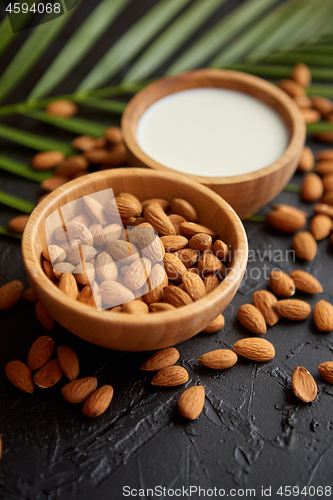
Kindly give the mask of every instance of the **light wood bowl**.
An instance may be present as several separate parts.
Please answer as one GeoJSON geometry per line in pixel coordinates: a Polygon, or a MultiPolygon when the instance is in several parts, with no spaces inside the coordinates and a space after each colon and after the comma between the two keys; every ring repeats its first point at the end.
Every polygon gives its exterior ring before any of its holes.
{"type": "Polygon", "coordinates": [[[239,286],[246,268],[248,248],[246,234],[239,218],[226,202],[213,192],[202,185],[178,175],[150,170],[125,168],[93,173],[69,182],[53,192],[38,205],[32,213],[25,228],[22,241],[23,261],[29,283],[42,303],[56,321],[76,335],[94,344],[114,349],[136,351],[159,349],[176,344],[191,337],[201,331],[217,317],[231,301],[239,286]],[[44,274],[41,263],[41,251],[47,246],[45,224],[47,217],[58,208],[80,197],[111,187],[115,195],[125,191],[135,194],[141,200],[157,197],[171,200],[177,196],[189,201],[196,209],[202,223],[211,228],[231,246],[233,258],[228,266],[230,267],[227,278],[212,292],[193,304],[171,311],[159,313],[150,313],[142,316],[106,311],[99,311],[67,297],[44,274]]]}
{"type": "Polygon", "coordinates": [[[223,177],[209,177],[186,174],[179,174],[201,183],[215,191],[231,205],[239,216],[243,219],[255,213],[270,201],[281,191],[291,178],[297,166],[304,145],[306,134],[306,128],[304,120],[296,104],[286,93],[270,83],[260,78],[244,73],[227,70],[203,69],[161,79],[149,85],[134,96],[128,104],[123,115],[121,124],[124,141],[128,149],[130,166],[147,167],[166,172],[176,172],[157,162],[144,153],[137,143],[136,134],[137,125],[143,113],[156,101],[170,94],[189,89],[198,88],[224,88],[238,91],[251,95],[273,107],[281,116],[288,127],[290,138],[289,145],[282,155],[274,163],[248,174],[223,177]]]}

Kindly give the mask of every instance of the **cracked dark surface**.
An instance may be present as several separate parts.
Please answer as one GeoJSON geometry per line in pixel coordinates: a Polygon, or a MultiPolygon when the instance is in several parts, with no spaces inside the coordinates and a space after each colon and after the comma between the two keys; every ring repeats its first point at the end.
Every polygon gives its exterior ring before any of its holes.
{"type": "MultiPolygon", "coordinates": [[[[177,400],[184,388],[159,389],[150,385],[151,376],[138,370],[149,353],[129,353],[110,351],[88,344],[56,325],[51,334],[59,345],[69,345],[77,352],[81,365],[80,376],[96,375],[100,385],[107,383],[114,387],[115,395],[109,409],[97,419],[90,420],[81,413],[81,405],[69,405],[60,393],[64,378],[53,388],[46,390],[36,388],[34,395],[26,395],[11,385],[4,375],[5,364],[14,359],[25,361],[32,342],[39,336],[47,333],[35,317],[33,305],[22,300],[11,310],[0,313],[1,348],[0,353],[0,433],[3,438],[3,455],[0,465],[0,498],[6,500],[61,500],[121,499],[124,484],[136,488],[152,488],[157,485],[173,488],[196,485],[206,488],[256,488],[259,499],[261,487],[272,487],[272,498],[282,498],[275,493],[280,485],[319,486],[332,485],[333,403],[333,387],[323,380],[316,369],[320,363],[333,359],[333,336],[316,330],[311,315],[306,321],[295,323],[282,319],[273,327],[268,327],[266,338],[275,345],[276,357],[268,363],[255,363],[241,358],[234,367],[224,371],[210,371],[195,360],[204,353],[217,348],[231,348],[235,341],[251,335],[236,320],[237,307],[246,302],[251,302],[253,291],[269,287],[264,278],[250,273],[254,268],[279,267],[288,273],[295,269],[304,269],[317,277],[325,288],[321,296],[295,295],[313,305],[320,299],[333,300],[333,254],[327,239],[319,242],[317,256],[313,262],[292,261],[275,263],[266,258],[249,263],[246,277],[234,299],[225,312],[226,326],[217,334],[200,334],[178,346],[181,355],[180,362],[189,372],[189,381],[186,387],[200,383],[205,386],[206,398],[204,410],[197,421],[187,422],[177,412],[177,400]],[[291,373],[300,364],[310,371],[318,385],[318,395],[314,403],[304,404],[294,396],[290,387],[291,373]]],[[[292,236],[277,233],[262,223],[246,222],[250,250],[263,252],[270,249],[290,250],[292,236]]],[[[14,279],[22,279],[27,287],[21,259],[19,241],[0,236],[0,285],[14,279]]],[[[1,172],[0,188],[35,202],[41,194],[38,185],[1,172]]],[[[51,126],[38,127],[22,117],[20,126],[68,140],[70,134],[55,131],[51,126]]],[[[277,198],[279,202],[297,205],[311,213],[311,206],[300,203],[298,194],[282,192],[277,198]]],[[[0,148],[17,159],[31,157],[31,151],[2,143],[0,148]]],[[[1,206],[0,223],[4,224],[18,212],[1,206]]],[[[111,122],[110,118],[84,109],[84,116],[111,122]]],[[[292,182],[299,184],[302,177],[297,173],[292,182]]],[[[142,1],[141,5],[151,6],[151,1],[142,1]]],[[[312,143],[316,150],[326,146],[312,143]]],[[[267,206],[261,213],[267,213],[267,206]]]]}

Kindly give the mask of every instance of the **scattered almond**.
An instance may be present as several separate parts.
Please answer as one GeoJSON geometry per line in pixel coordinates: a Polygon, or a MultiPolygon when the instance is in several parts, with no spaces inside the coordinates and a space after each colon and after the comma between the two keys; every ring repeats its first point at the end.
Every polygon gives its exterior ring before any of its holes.
{"type": "Polygon", "coordinates": [[[331,131],[325,131],[323,132],[318,132],[314,134],[314,138],[320,141],[327,143],[333,143],[333,132],[331,131]]]}
{"type": "Polygon", "coordinates": [[[40,301],[37,301],[35,305],[35,310],[36,316],[40,323],[48,330],[52,330],[55,324],[55,321],[46,310],[45,308],[40,301]]]}
{"type": "Polygon", "coordinates": [[[299,63],[294,66],[292,73],[291,78],[302,86],[306,88],[307,86],[308,88],[311,83],[311,73],[309,67],[303,63],[299,63]]]}
{"type": "Polygon", "coordinates": [[[204,405],[205,399],[205,391],[203,386],[198,385],[190,388],[184,391],[181,395],[178,401],[178,409],[180,414],[185,418],[190,420],[194,420],[199,417],[204,405]]]}
{"type": "Polygon", "coordinates": [[[278,82],[278,86],[293,98],[306,96],[306,92],[304,87],[298,82],[293,80],[287,79],[283,79],[278,82]]]}
{"type": "Polygon", "coordinates": [[[49,388],[55,385],[60,379],[62,375],[62,371],[58,359],[52,359],[45,364],[41,369],[36,372],[34,376],[34,380],[35,384],[41,388],[49,388]]]}
{"type": "Polygon", "coordinates": [[[308,273],[302,270],[296,270],[289,274],[294,282],[297,290],[306,293],[311,294],[322,293],[323,291],[322,285],[320,283],[315,277],[308,273]]]}
{"type": "Polygon", "coordinates": [[[112,145],[113,146],[122,142],[122,135],[120,127],[112,126],[106,129],[104,133],[104,136],[108,143],[112,145]]]}
{"type": "Polygon", "coordinates": [[[16,360],[8,363],[5,368],[5,373],[8,379],[18,388],[23,391],[27,393],[33,393],[34,387],[33,378],[31,372],[27,366],[20,361],[16,360]]]}
{"type": "Polygon", "coordinates": [[[333,218],[333,206],[332,206],[325,204],[317,203],[319,204],[314,205],[313,209],[315,214],[321,214],[328,215],[332,220],[333,218]]]}
{"type": "Polygon", "coordinates": [[[315,305],[314,310],[314,321],[316,326],[320,331],[329,332],[333,330],[333,306],[328,301],[322,300],[315,305]]]}
{"type": "Polygon", "coordinates": [[[207,326],[207,327],[202,330],[202,332],[207,333],[214,333],[218,331],[223,327],[225,323],[225,319],[223,315],[221,314],[219,314],[216,319],[207,326]]]}
{"type": "Polygon", "coordinates": [[[323,239],[327,237],[331,233],[332,227],[332,219],[327,215],[321,214],[317,214],[312,218],[310,228],[311,232],[316,240],[318,241],[323,239]]]}
{"type": "Polygon", "coordinates": [[[327,149],[319,151],[316,154],[316,159],[320,161],[323,160],[333,161],[333,149],[327,149]]]}
{"type": "Polygon", "coordinates": [[[328,383],[333,384],[333,362],[331,361],[327,361],[329,362],[325,362],[319,365],[318,370],[319,372],[322,376],[328,383]]]}
{"type": "Polygon", "coordinates": [[[51,192],[58,188],[70,180],[67,177],[54,175],[54,176],[48,178],[41,182],[41,188],[45,190],[46,191],[51,192]]]}
{"type": "Polygon", "coordinates": [[[55,175],[64,177],[73,179],[77,174],[81,173],[85,173],[88,169],[89,163],[86,158],[82,155],[73,155],[63,160],[56,166],[55,171],[55,175]]]}
{"type": "Polygon", "coordinates": [[[157,386],[172,387],[184,384],[188,381],[188,372],[183,367],[179,366],[170,366],[160,370],[152,379],[151,384],[157,386]]]}
{"type": "Polygon", "coordinates": [[[253,295],[253,299],[254,305],[261,313],[265,321],[268,325],[272,326],[277,323],[279,319],[279,315],[275,309],[275,305],[276,305],[278,301],[276,297],[270,292],[265,290],[256,291],[253,295]]]}
{"type": "Polygon", "coordinates": [[[305,301],[293,299],[286,299],[278,302],[275,306],[275,308],[279,314],[288,319],[295,321],[300,321],[306,319],[310,315],[311,311],[311,306],[307,303],[305,301]]]}
{"type": "Polygon", "coordinates": [[[104,138],[96,139],[89,136],[80,136],[75,138],[72,142],[72,146],[82,151],[88,151],[99,148],[103,148],[105,146],[105,142],[106,142],[104,138]]]}
{"type": "Polygon", "coordinates": [[[320,175],[328,175],[333,174],[333,159],[331,160],[323,160],[316,163],[315,168],[315,172],[320,175]]]}
{"type": "Polygon", "coordinates": [[[41,336],[36,339],[32,345],[28,354],[27,363],[28,368],[32,371],[36,370],[40,368],[46,364],[50,359],[54,351],[55,347],[55,342],[52,337],[48,336],[41,336]]]}
{"type": "Polygon", "coordinates": [[[324,188],[323,183],[320,177],[315,173],[309,172],[311,173],[306,174],[303,180],[301,188],[301,197],[304,202],[308,202],[310,203],[314,202],[318,200],[322,197],[324,192],[324,188]]]}
{"type": "Polygon", "coordinates": [[[73,102],[66,99],[60,99],[52,101],[48,104],[45,110],[49,115],[55,116],[63,118],[67,118],[77,114],[78,110],[78,106],[73,102]]]}
{"type": "Polygon", "coordinates": [[[299,161],[298,167],[298,171],[303,172],[308,172],[314,169],[315,161],[314,155],[311,149],[308,146],[304,147],[304,148],[299,161]]]}
{"type": "Polygon", "coordinates": [[[77,377],[79,373],[79,361],[77,356],[73,349],[67,346],[58,346],[57,351],[58,359],[61,369],[66,377],[71,381],[74,381],[77,377]]]}
{"type": "Polygon", "coordinates": [[[251,304],[245,304],[240,306],[237,313],[237,317],[240,322],[245,328],[253,333],[260,334],[265,334],[267,330],[265,319],[261,313],[256,307],[251,304]]]}
{"type": "Polygon", "coordinates": [[[77,379],[70,382],[61,389],[62,394],[67,401],[71,403],[80,403],[84,401],[96,390],[97,386],[97,378],[93,377],[84,377],[86,378],[77,379]]]}
{"type": "Polygon", "coordinates": [[[37,170],[46,170],[54,168],[66,157],[62,152],[58,151],[48,151],[46,152],[42,152],[38,153],[33,157],[32,162],[32,166],[37,170]]]}
{"type": "Polygon", "coordinates": [[[211,351],[205,354],[198,358],[198,361],[205,366],[209,368],[217,370],[221,369],[225,369],[231,367],[236,363],[238,358],[236,353],[229,349],[216,349],[218,350],[211,351]]]}
{"type": "Polygon", "coordinates": [[[36,302],[38,299],[35,293],[32,288],[28,288],[22,293],[22,297],[26,300],[30,302],[36,302]]]}
{"type": "Polygon", "coordinates": [[[263,338],[259,337],[252,337],[238,340],[233,346],[233,350],[239,355],[248,359],[259,362],[263,362],[271,360],[275,355],[275,351],[274,347],[270,342],[263,338]]]}
{"type": "Polygon", "coordinates": [[[157,352],[150,357],[145,361],[141,367],[141,370],[146,371],[158,371],[173,365],[178,361],[180,355],[177,349],[173,347],[169,347],[161,350],[157,352]]]}
{"type": "Polygon", "coordinates": [[[278,269],[276,269],[271,272],[269,284],[272,291],[275,294],[282,297],[289,297],[294,294],[296,289],[295,284],[290,276],[278,269]]]}
{"type": "Polygon", "coordinates": [[[292,248],[293,248],[297,256],[301,259],[311,261],[315,258],[317,251],[317,245],[316,241],[311,233],[307,231],[303,231],[296,234],[293,240],[292,248]]]}
{"type": "Polygon", "coordinates": [[[93,418],[97,417],[104,413],[109,406],[113,397],[114,391],[112,385],[104,385],[99,388],[88,397],[85,402],[82,409],[82,413],[87,416],[93,418]]]}
{"type": "Polygon", "coordinates": [[[318,122],[321,118],[321,114],[315,109],[311,108],[300,108],[301,113],[304,119],[305,123],[309,124],[318,122]]]}
{"type": "Polygon", "coordinates": [[[22,294],[23,290],[23,283],[19,280],[15,280],[3,285],[0,289],[0,310],[6,310],[10,308],[15,305],[20,298],[22,294]]]}
{"type": "Polygon", "coordinates": [[[8,222],[7,229],[10,231],[17,233],[22,233],[29,218],[29,215],[21,215],[16,217],[15,217],[8,222]]]}
{"type": "Polygon", "coordinates": [[[291,386],[294,393],[296,397],[303,401],[307,403],[312,401],[316,398],[318,390],[315,382],[311,374],[302,366],[298,366],[294,371],[291,378],[291,386]]]}
{"type": "Polygon", "coordinates": [[[283,210],[275,209],[267,214],[266,219],[269,224],[277,230],[285,232],[292,233],[304,228],[306,221],[306,216],[302,213],[291,208],[290,210],[284,209],[283,210]]]}
{"type": "Polygon", "coordinates": [[[317,110],[318,112],[324,116],[325,116],[333,112],[333,102],[328,99],[324,97],[323,97],[316,96],[312,97],[312,104],[313,108],[317,110]]]}

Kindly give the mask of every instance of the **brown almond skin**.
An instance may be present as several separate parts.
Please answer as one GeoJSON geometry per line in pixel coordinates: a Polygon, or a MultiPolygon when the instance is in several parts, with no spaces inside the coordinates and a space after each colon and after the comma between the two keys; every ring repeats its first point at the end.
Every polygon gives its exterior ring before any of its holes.
{"type": "Polygon", "coordinates": [[[315,382],[311,374],[302,366],[298,366],[294,371],[291,378],[291,386],[294,393],[296,397],[303,401],[307,403],[312,401],[316,398],[318,390],[315,382]]]}
{"type": "Polygon", "coordinates": [[[307,231],[301,231],[295,235],[293,240],[292,247],[296,254],[300,259],[311,261],[315,258],[317,251],[317,245],[316,241],[311,233],[307,231]]]}
{"type": "Polygon", "coordinates": [[[245,304],[240,306],[237,313],[237,317],[240,322],[245,328],[253,333],[260,334],[265,334],[267,330],[265,319],[261,313],[256,307],[251,304],[245,304]]]}
{"type": "Polygon", "coordinates": [[[297,82],[301,85],[306,88],[307,87],[311,84],[311,73],[309,67],[303,63],[299,63],[294,66],[291,76],[292,79],[297,82]]]}
{"type": "Polygon", "coordinates": [[[321,284],[315,277],[308,273],[302,270],[296,270],[289,274],[296,286],[296,289],[304,293],[312,294],[323,293],[323,288],[321,284]]]}
{"type": "Polygon", "coordinates": [[[15,217],[8,222],[7,229],[10,231],[17,233],[22,233],[29,218],[29,215],[21,215],[16,217],[15,217]]]}
{"type": "Polygon", "coordinates": [[[62,394],[67,401],[71,403],[80,403],[84,401],[96,390],[97,386],[97,378],[93,377],[86,377],[84,378],[78,379],[70,382],[61,389],[62,394]]]}
{"type": "Polygon", "coordinates": [[[198,233],[191,238],[188,243],[189,247],[189,248],[200,251],[201,252],[210,249],[212,244],[212,238],[210,235],[202,233],[198,233]]]}
{"type": "Polygon", "coordinates": [[[314,310],[314,321],[316,326],[320,331],[329,332],[333,330],[333,306],[328,301],[322,300],[315,305],[314,310]]]}
{"type": "Polygon", "coordinates": [[[303,172],[307,172],[311,171],[314,167],[315,163],[315,160],[314,155],[311,149],[307,146],[303,149],[303,150],[298,166],[298,171],[303,172]]]}
{"type": "Polygon", "coordinates": [[[218,331],[223,327],[225,323],[225,319],[223,315],[221,313],[217,318],[205,328],[202,331],[202,332],[207,333],[214,333],[218,331]]]}
{"type": "Polygon", "coordinates": [[[216,236],[216,235],[211,229],[196,223],[188,222],[182,222],[179,227],[181,234],[186,237],[190,238],[197,234],[202,233],[208,234],[213,238],[217,237],[216,236]]]}
{"type": "Polygon", "coordinates": [[[186,268],[180,259],[174,254],[166,253],[163,258],[165,270],[168,276],[171,280],[180,281],[182,280],[182,275],[186,272],[186,268]]]}
{"type": "Polygon", "coordinates": [[[328,383],[333,384],[333,363],[332,361],[328,361],[319,365],[318,370],[321,375],[328,383]]]}
{"type": "Polygon", "coordinates": [[[20,298],[23,291],[23,283],[19,280],[15,280],[3,285],[0,289],[0,310],[6,310],[10,308],[15,305],[20,298]]]}
{"type": "Polygon", "coordinates": [[[61,379],[62,373],[58,359],[52,359],[45,364],[41,369],[36,372],[34,376],[34,380],[35,384],[41,388],[49,388],[53,386],[61,379]]]}
{"type": "Polygon", "coordinates": [[[278,82],[278,86],[283,90],[289,95],[294,98],[297,97],[301,97],[306,96],[306,92],[305,89],[300,83],[293,80],[287,79],[283,79],[278,82]]]}
{"type": "Polygon", "coordinates": [[[153,378],[151,382],[152,385],[164,387],[173,387],[184,384],[188,381],[188,372],[183,367],[179,366],[170,366],[165,368],[164,368],[157,373],[153,378]]]}
{"type": "Polygon", "coordinates": [[[304,119],[305,123],[309,124],[310,123],[314,123],[318,122],[321,118],[321,114],[316,110],[312,108],[300,108],[301,113],[304,119]]]}
{"type": "Polygon", "coordinates": [[[55,342],[53,338],[49,336],[40,336],[35,340],[30,349],[27,360],[27,364],[28,368],[32,371],[39,369],[49,361],[54,351],[55,347],[55,342]]]}
{"type": "Polygon", "coordinates": [[[322,160],[315,164],[315,172],[320,175],[328,175],[333,174],[333,159],[331,160],[322,160]]]}
{"type": "Polygon", "coordinates": [[[112,126],[110,127],[109,127],[105,130],[104,135],[105,138],[109,144],[114,145],[122,142],[122,135],[120,127],[112,126]]]}
{"type": "Polygon", "coordinates": [[[22,297],[26,300],[30,302],[36,302],[38,299],[35,293],[32,288],[28,288],[22,293],[22,297]]]}
{"type": "Polygon", "coordinates": [[[233,351],[229,349],[216,349],[218,350],[211,351],[199,357],[197,361],[209,368],[217,370],[221,369],[225,369],[235,365],[238,359],[237,354],[233,351]]]}
{"type": "Polygon", "coordinates": [[[199,417],[202,411],[204,405],[205,399],[205,391],[203,386],[198,385],[198,386],[191,387],[183,392],[180,397],[178,401],[178,409],[180,414],[185,418],[190,420],[194,420],[199,417]]]}
{"type": "Polygon", "coordinates": [[[158,302],[160,303],[155,303],[149,304],[149,311],[153,313],[156,312],[164,312],[172,310],[174,311],[176,308],[171,304],[164,302],[158,302]]]}
{"type": "Polygon", "coordinates": [[[327,215],[322,214],[318,214],[313,217],[311,221],[310,228],[311,232],[316,240],[318,241],[323,239],[330,235],[332,228],[332,222],[331,218],[327,215]]]}
{"type": "Polygon", "coordinates": [[[78,377],[79,371],[79,361],[77,356],[74,350],[68,346],[58,346],[57,350],[58,360],[61,368],[64,374],[70,381],[74,381],[78,377]]]}
{"type": "Polygon", "coordinates": [[[224,242],[222,240],[218,239],[219,240],[216,240],[212,246],[212,250],[218,259],[222,261],[227,261],[227,260],[229,256],[229,249],[228,245],[224,242]]]}
{"type": "Polygon", "coordinates": [[[174,365],[179,359],[180,355],[177,349],[173,347],[169,347],[171,348],[166,348],[159,351],[154,354],[146,360],[143,364],[140,369],[144,371],[158,371],[164,368],[174,365]]]}
{"type": "Polygon", "coordinates": [[[8,379],[18,388],[23,391],[27,393],[34,393],[34,387],[33,378],[31,372],[27,366],[20,361],[16,360],[8,363],[5,368],[5,373],[8,379]]]}
{"type": "Polygon", "coordinates": [[[276,305],[278,301],[276,297],[271,292],[264,290],[259,290],[261,291],[256,291],[253,295],[254,306],[260,311],[268,325],[272,326],[277,323],[279,319],[279,315],[275,309],[274,305],[276,305]]]}
{"type": "Polygon", "coordinates": [[[320,177],[315,173],[312,172],[305,175],[301,188],[301,197],[304,202],[311,203],[317,201],[322,197],[324,192],[324,188],[323,183],[320,177]]]}
{"type": "Polygon", "coordinates": [[[180,235],[170,235],[168,236],[162,236],[160,239],[163,244],[164,247],[166,252],[176,252],[184,248],[188,245],[188,239],[180,235]]]}
{"type": "Polygon", "coordinates": [[[66,99],[59,99],[53,101],[49,103],[45,110],[49,115],[65,118],[71,117],[72,116],[78,113],[79,108],[78,107],[75,103],[66,99]]]}
{"type": "Polygon", "coordinates": [[[171,201],[171,207],[173,212],[183,217],[186,221],[191,222],[197,223],[198,221],[198,217],[197,213],[195,209],[190,203],[185,200],[180,198],[176,198],[171,201]]]}
{"type": "Polygon", "coordinates": [[[328,215],[332,220],[333,216],[333,206],[331,206],[327,204],[317,203],[319,204],[314,205],[313,208],[315,214],[321,214],[328,215]]]}
{"type": "Polygon", "coordinates": [[[305,301],[293,299],[286,299],[278,302],[275,306],[275,308],[279,314],[288,319],[295,321],[300,321],[306,319],[310,315],[311,311],[311,306],[307,303],[305,301]]]}
{"type": "Polygon", "coordinates": [[[207,294],[206,288],[203,281],[201,277],[194,273],[190,272],[185,272],[183,275],[183,280],[182,280],[185,291],[189,294],[194,301],[198,300],[203,297],[207,294]]]}
{"type": "Polygon", "coordinates": [[[35,305],[35,310],[36,316],[39,321],[47,330],[51,331],[55,325],[55,321],[46,310],[44,306],[42,305],[40,301],[37,301],[35,305]]]}
{"type": "Polygon", "coordinates": [[[66,295],[70,298],[76,300],[78,296],[79,292],[76,280],[73,275],[73,274],[68,273],[64,273],[61,277],[59,283],[59,289],[66,295]]]}
{"type": "Polygon", "coordinates": [[[112,385],[104,385],[99,388],[88,397],[83,406],[82,411],[83,414],[91,418],[97,417],[104,413],[109,406],[113,397],[114,391],[112,385]]]}
{"type": "Polygon", "coordinates": [[[316,158],[318,161],[325,160],[332,161],[333,163],[333,150],[331,149],[323,149],[325,150],[318,151],[316,154],[316,158]]]}
{"type": "Polygon", "coordinates": [[[233,347],[234,352],[239,355],[248,359],[259,362],[265,362],[271,360],[275,355],[275,351],[274,347],[270,342],[263,338],[259,337],[251,337],[249,338],[241,339],[234,344],[233,347]]]}
{"type": "Polygon", "coordinates": [[[59,163],[66,157],[62,152],[56,151],[48,151],[46,152],[42,152],[38,153],[33,157],[32,162],[32,166],[37,170],[46,170],[54,168],[59,163]]]}
{"type": "Polygon", "coordinates": [[[281,271],[281,270],[276,269],[271,272],[269,284],[272,291],[275,294],[282,297],[288,297],[292,296],[295,292],[296,288],[294,283],[291,277],[281,271]]]}
{"type": "Polygon", "coordinates": [[[149,310],[148,305],[140,300],[134,300],[126,302],[122,306],[122,312],[130,314],[140,314],[140,315],[149,313],[149,310]]]}
{"type": "Polygon", "coordinates": [[[329,143],[333,143],[333,132],[331,131],[326,131],[322,132],[317,132],[319,133],[314,134],[314,138],[322,142],[329,143]]]}
{"type": "Polygon", "coordinates": [[[172,286],[166,286],[164,289],[165,301],[171,304],[175,307],[180,307],[193,303],[193,301],[189,294],[185,291],[179,288],[179,287],[174,286],[170,285],[172,286]]]}
{"type": "Polygon", "coordinates": [[[266,217],[267,222],[273,227],[278,230],[284,232],[293,233],[301,229],[303,229],[306,223],[306,217],[305,215],[291,210],[291,211],[272,210],[266,217]]]}

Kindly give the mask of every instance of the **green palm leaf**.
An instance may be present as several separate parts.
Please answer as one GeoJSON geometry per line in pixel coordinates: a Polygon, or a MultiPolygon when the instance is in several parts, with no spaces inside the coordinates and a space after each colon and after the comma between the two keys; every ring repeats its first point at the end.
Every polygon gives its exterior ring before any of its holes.
{"type": "Polygon", "coordinates": [[[75,150],[70,146],[64,142],[58,141],[51,139],[35,134],[21,130],[10,127],[6,125],[0,124],[0,136],[11,141],[38,151],[46,151],[53,150],[60,151],[67,155],[74,154],[75,150]]]}
{"type": "Polygon", "coordinates": [[[83,58],[95,43],[102,35],[120,11],[127,4],[129,0],[103,0],[93,11],[72,36],[63,49],[33,89],[29,96],[29,99],[36,99],[46,95],[56,87],[64,78],[83,58]]]}
{"type": "Polygon", "coordinates": [[[139,20],[123,35],[119,39],[106,53],[95,66],[79,86],[79,90],[88,90],[99,87],[114,75],[136,56],[149,41],[183,8],[188,4],[190,0],[162,0],[139,20]]]}
{"type": "Polygon", "coordinates": [[[42,172],[34,171],[30,166],[26,164],[10,158],[0,155],[0,168],[9,172],[20,176],[37,182],[41,182],[46,179],[52,176],[54,174],[50,171],[42,172]]]}

